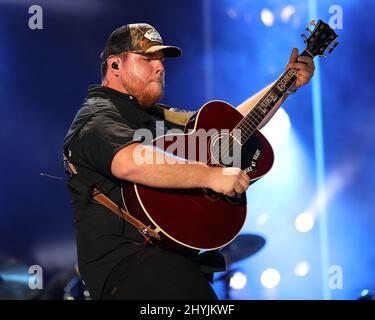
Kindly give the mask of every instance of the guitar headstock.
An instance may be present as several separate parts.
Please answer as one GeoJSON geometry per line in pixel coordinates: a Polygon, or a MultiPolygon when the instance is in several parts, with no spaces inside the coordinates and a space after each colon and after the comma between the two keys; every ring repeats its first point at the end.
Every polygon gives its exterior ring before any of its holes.
{"type": "Polygon", "coordinates": [[[304,39],[306,46],[305,51],[313,58],[316,56],[321,56],[326,57],[325,53],[328,48],[328,53],[331,53],[338,44],[339,43],[334,40],[338,37],[334,30],[327,24],[320,20],[316,23],[313,19],[309,25],[306,29],[310,34],[308,37],[304,34],[301,35],[304,39]],[[329,46],[333,41],[333,44],[330,48],[329,46]],[[312,26],[313,30],[310,29],[310,26],[312,26]]]}

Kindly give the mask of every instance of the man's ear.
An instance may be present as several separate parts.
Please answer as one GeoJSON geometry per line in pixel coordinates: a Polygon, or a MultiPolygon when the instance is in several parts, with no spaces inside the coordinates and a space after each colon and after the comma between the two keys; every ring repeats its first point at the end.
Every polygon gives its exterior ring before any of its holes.
{"type": "Polygon", "coordinates": [[[119,72],[120,66],[120,60],[118,57],[111,55],[113,56],[108,57],[107,59],[108,71],[109,71],[117,77],[119,76],[120,70],[119,72]]]}

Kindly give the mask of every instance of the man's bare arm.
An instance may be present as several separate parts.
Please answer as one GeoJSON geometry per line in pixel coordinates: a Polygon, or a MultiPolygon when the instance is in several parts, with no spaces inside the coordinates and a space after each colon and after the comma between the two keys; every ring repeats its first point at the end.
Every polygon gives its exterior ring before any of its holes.
{"type": "MultiPolygon", "coordinates": [[[[255,106],[262,98],[272,86],[275,83],[272,83],[260,91],[256,94],[249,98],[239,105],[236,109],[244,116],[246,116],[255,106]]],[[[284,103],[288,96],[288,94],[284,94],[284,95],[275,106],[272,111],[268,114],[260,124],[258,128],[259,129],[260,129],[266,125],[267,123],[272,117],[281,105],[284,103]]]]}
{"type": "Polygon", "coordinates": [[[247,174],[237,168],[226,168],[210,167],[205,164],[197,162],[189,162],[185,159],[178,158],[166,153],[151,146],[145,146],[138,143],[134,143],[120,150],[114,157],[111,167],[112,174],[119,179],[133,182],[153,187],[166,188],[209,188],[217,192],[229,195],[236,193],[242,193],[248,188],[250,180],[247,174]],[[140,158],[149,160],[140,163],[140,158]]]}
{"type": "MultiPolygon", "coordinates": [[[[297,79],[295,85],[295,89],[296,89],[308,83],[314,73],[315,66],[312,58],[303,56],[298,58],[298,50],[295,48],[293,48],[292,52],[287,65],[286,64],[286,69],[293,68],[297,70],[297,79]]],[[[274,82],[269,85],[239,105],[237,109],[243,116],[247,115],[255,106],[267,92],[272,86],[274,82]]],[[[270,119],[282,104],[284,103],[288,96],[288,94],[284,94],[284,95],[279,101],[273,109],[273,111],[265,117],[265,118],[261,123],[258,128],[261,129],[270,119]]]]}

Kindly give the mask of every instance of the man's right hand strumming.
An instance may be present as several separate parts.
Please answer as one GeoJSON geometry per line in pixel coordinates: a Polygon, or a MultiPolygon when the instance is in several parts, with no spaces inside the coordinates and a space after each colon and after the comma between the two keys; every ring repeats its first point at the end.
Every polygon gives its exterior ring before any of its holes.
{"type": "Polygon", "coordinates": [[[209,188],[216,192],[229,196],[234,196],[237,194],[245,192],[249,186],[250,182],[249,176],[242,170],[238,168],[232,167],[227,168],[215,167],[211,167],[210,170],[209,188]]]}

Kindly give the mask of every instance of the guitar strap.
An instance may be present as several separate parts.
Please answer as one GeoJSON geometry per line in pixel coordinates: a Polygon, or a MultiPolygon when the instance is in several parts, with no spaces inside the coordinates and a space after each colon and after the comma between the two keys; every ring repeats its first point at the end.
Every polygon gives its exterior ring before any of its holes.
{"type": "MultiPolygon", "coordinates": [[[[90,197],[104,206],[112,212],[134,226],[136,228],[145,236],[145,245],[149,242],[151,237],[160,240],[160,237],[158,233],[161,230],[157,228],[153,229],[134,217],[128,212],[115,203],[96,187],[92,188],[93,184],[86,180],[77,170],[73,163],[68,158],[70,152],[67,147],[72,140],[82,128],[96,113],[100,112],[99,110],[87,116],[87,117],[83,122],[71,135],[64,144],[64,161],[65,167],[69,173],[70,177],[69,185],[75,190],[80,193],[83,191],[78,187],[74,185],[74,181],[78,181],[80,185],[85,187],[85,193],[84,197],[90,197]]],[[[194,113],[192,112],[176,112],[168,109],[161,105],[156,105],[155,107],[159,113],[163,114],[165,120],[178,125],[185,125],[194,113]]]]}
{"type": "Polygon", "coordinates": [[[92,198],[126,221],[131,224],[136,228],[146,237],[146,241],[149,242],[150,241],[150,237],[154,237],[155,239],[160,240],[160,237],[158,233],[161,230],[153,229],[152,230],[151,226],[147,226],[142,222],[131,215],[125,210],[116,204],[96,187],[92,188],[90,183],[80,174],[78,174],[77,170],[73,163],[70,162],[64,154],[64,162],[69,173],[71,177],[70,185],[74,187],[74,180],[79,181],[80,185],[85,186],[85,191],[90,193],[92,198]]]}

